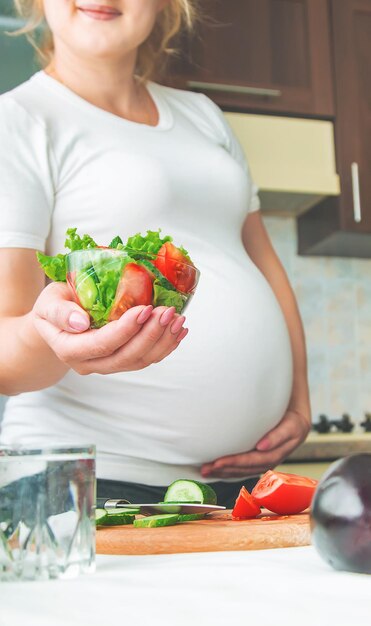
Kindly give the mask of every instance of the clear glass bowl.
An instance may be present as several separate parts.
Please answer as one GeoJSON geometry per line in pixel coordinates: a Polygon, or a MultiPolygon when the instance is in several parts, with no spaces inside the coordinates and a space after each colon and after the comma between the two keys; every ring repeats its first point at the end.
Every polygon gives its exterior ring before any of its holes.
{"type": "Polygon", "coordinates": [[[111,321],[118,319],[126,310],[136,305],[175,306],[178,313],[182,313],[196,290],[200,273],[192,264],[166,257],[138,258],[138,254],[131,256],[125,251],[108,248],[97,248],[72,252],[66,256],[67,268],[67,281],[73,292],[75,301],[89,313],[92,328],[98,328],[111,321]],[[155,266],[157,262],[162,271],[155,266]]]}

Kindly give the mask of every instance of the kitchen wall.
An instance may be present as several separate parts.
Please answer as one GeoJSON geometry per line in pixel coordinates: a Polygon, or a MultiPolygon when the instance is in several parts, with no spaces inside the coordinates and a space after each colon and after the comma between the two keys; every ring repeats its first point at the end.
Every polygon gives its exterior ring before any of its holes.
{"type": "Polygon", "coordinates": [[[371,260],[315,257],[299,257],[296,253],[296,228],[294,219],[269,217],[263,218],[276,250],[287,272],[297,297],[305,329],[308,353],[310,386],[314,422],[320,413],[325,413],[332,418],[338,417],[345,412],[349,412],[356,423],[362,421],[363,413],[371,409],[371,260]]]}
{"type": "Polygon", "coordinates": [[[18,37],[10,37],[6,32],[13,31],[22,26],[22,22],[15,18],[11,17],[11,2],[8,7],[5,0],[0,0],[0,94],[8,91],[27,79],[38,69],[35,60],[35,54],[33,49],[24,36],[18,37]]]}

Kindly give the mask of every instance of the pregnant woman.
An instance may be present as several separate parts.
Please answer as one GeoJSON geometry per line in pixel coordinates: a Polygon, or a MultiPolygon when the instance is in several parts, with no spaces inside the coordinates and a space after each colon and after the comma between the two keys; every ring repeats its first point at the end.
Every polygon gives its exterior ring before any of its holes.
{"type": "Polygon", "coordinates": [[[32,28],[45,18],[44,69],[0,99],[0,259],[2,294],[0,301],[0,392],[9,395],[0,440],[6,444],[97,443],[98,495],[136,501],[160,500],[168,483],[183,477],[213,483],[220,503],[231,507],[242,483],[282,461],[305,438],[309,430],[310,416],[303,331],[293,292],[266,233],[259,210],[259,200],[240,147],[217,106],[204,95],[168,88],[152,80],[159,70],[171,36],[184,24],[191,25],[195,12],[190,0],[28,0],[16,3],[32,28]],[[188,337],[183,316],[177,316],[172,308],[134,307],[100,330],[89,330],[89,316],[75,303],[65,283],[46,284],[36,260],[37,249],[52,255],[62,251],[67,227],[76,227],[105,246],[118,233],[124,240],[134,233],[160,229],[188,249],[201,274],[198,290],[187,312],[188,337]]]}

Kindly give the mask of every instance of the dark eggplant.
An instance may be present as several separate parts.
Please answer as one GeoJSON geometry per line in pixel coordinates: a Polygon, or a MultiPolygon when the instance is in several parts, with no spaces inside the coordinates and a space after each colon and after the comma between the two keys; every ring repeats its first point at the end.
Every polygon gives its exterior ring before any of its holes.
{"type": "Polygon", "coordinates": [[[310,514],[311,524],[312,542],[321,557],[336,569],[354,572],[371,574],[371,454],[356,454],[338,460],[329,467],[318,484],[312,502],[310,514]]]}

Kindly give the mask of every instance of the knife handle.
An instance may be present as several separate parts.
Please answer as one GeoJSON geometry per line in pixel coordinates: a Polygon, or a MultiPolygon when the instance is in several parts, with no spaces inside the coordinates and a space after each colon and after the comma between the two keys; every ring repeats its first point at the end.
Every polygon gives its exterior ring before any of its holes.
{"type": "Polygon", "coordinates": [[[115,508],[125,507],[125,505],[130,504],[127,500],[123,499],[97,498],[96,501],[96,507],[108,510],[117,509],[115,508]]]}

